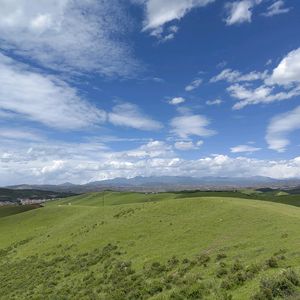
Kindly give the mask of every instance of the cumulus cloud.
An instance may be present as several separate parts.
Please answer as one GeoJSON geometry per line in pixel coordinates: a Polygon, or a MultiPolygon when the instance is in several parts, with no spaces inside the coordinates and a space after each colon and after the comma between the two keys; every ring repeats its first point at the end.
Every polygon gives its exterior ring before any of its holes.
{"type": "Polygon", "coordinates": [[[140,150],[148,151],[161,150],[168,150],[172,149],[172,146],[168,145],[163,141],[150,141],[150,142],[146,144],[139,147],[140,150]]]}
{"type": "Polygon", "coordinates": [[[261,150],[261,148],[249,147],[251,146],[245,145],[240,145],[232,148],[230,148],[232,153],[247,152],[251,153],[257,151],[261,150]]]}
{"type": "Polygon", "coordinates": [[[104,160],[85,161],[83,162],[58,159],[50,162],[45,162],[41,165],[29,164],[25,165],[13,164],[10,168],[6,168],[0,165],[0,185],[10,184],[13,182],[36,183],[49,183],[56,184],[68,181],[79,183],[121,177],[131,178],[138,175],[149,176],[159,176],[163,175],[180,176],[194,176],[198,177],[207,176],[238,176],[242,177],[255,176],[266,176],[280,179],[283,178],[300,178],[300,157],[284,161],[261,160],[244,157],[231,158],[226,155],[219,155],[212,157],[206,157],[196,160],[186,160],[175,157],[167,158],[153,158],[137,159],[136,161],[118,160],[107,158],[104,160]]]}
{"type": "Polygon", "coordinates": [[[123,103],[117,105],[113,108],[113,112],[108,114],[109,121],[116,126],[123,126],[130,127],[143,130],[157,130],[163,127],[161,123],[153,120],[148,116],[147,116],[141,111],[139,107],[133,104],[129,103],[123,103]]]}
{"type": "Polygon", "coordinates": [[[0,66],[1,70],[0,75],[0,112],[13,112],[15,116],[42,123],[49,127],[68,130],[71,129],[81,129],[93,126],[106,121],[106,113],[90,104],[79,96],[76,89],[71,87],[65,82],[54,76],[46,75],[32,71],[29,67],[3,55],[0,52],[0,66]]]}
{"type": "Polygon", "coordinates": [[[87,1],[71,0],[50,0],[46,1],[32,0],[16,0],[14,1],[4,1],[0,11],[0,28],[1,48],[36,62],[40,65],[51,69],[74,74],[93,72],[107,76],[133,77],[142,67],[140,63],[133,58],[131,46],[125,43],[123,38],[134,26],[126,15],[124,6],[120,0],[91,0],[87,1]]]}
{"type": "Polygon", "coordinates": [[[300,106],[291,111],[274,117],[270,122],[267,129],[267,133],[265,138],[269,145],[269,149],[277,150],[275,151],[280,152],[285,152],[286,148],[290,143],[286,136],[291,132],[300,129],[300,106]]]}
{"type": "Polygon", "coordinates": [[[174,145],[175,148],[182,151],[185,150],[190,150],[195,149],[195,146],[192,141],[188,142],[184,142],[180,141],[182,142],[176,142],[174,145]]]}
{"type": "Polygon", "coordinates": [[[290,86],[295,83],[300,83],[300,48],[297,49],[292,51],[285,56],[279,64],[273,71],[272,75],[265,80],[265,84],[272,85],[276,84],[281,85],[290,86]]]}
{"type": "Polygon", "coordinates": [[[169,104],[176,105],[184,102],[186,100],[184,98],[180,97],[176,98],[173,98],[170,102],[169,100],[169,104]]]}
{"type": "Polygon", "coordinates": [[[185,88],[186,91],[190,91],[199,87],[200,83],[201,84],[203,80],[204,79],[196,78],[190,85],[185,88]]]}
{"type": "Polygon", "coordinates": [[[206,101],[206,104],[209,105],[220,105],[223,101],[219,99],[218,99],[214,101],[206,101]]]}
{"type": "Polygon", "coordinates": [[[174,129],[171,129],[171,133],[178,135],[179,137],[184,139],[188,139],[189,136],[194,135],[206,137],[212,136],[212,135],[216,134],[216,130],[207,129],[206,127],[211,123],[209,119],[207,117],[200,115],[183,115],[185,116],[174,117],[170,122],[170,126],[174,129]]]}
{"type": "Polygon", "coordinates": [[[198,141],[195,146],[194,143],[191,141],[187,142],[179,141],[181,142],[176,142],[174,145],[175,148],[182,151],[195,149],[199,149],[199,147],[201,147],[204,142],[202,141],[198,141]]]}
{"type": "Polygon", "coordinates": [[[280,8],[284,5],[284,1],[280,0],[278,1],[277,1],[269,7],[267,8],[267,12],[262,14],[263,16],[270,17],[274,15],[285,13],[287,13],[293,8],[280,8]]]}
{"type": "MultiPolygon", "coordinates": [[[[0,146],[0,186],[22,183],[35,184],[59,184],[66,181],[74,183],[85,183],[91,181],[123,177],[129,178],[140,175],[147,176],[160,175],[183,176],[252,176],[256,175],[280,178],[300,178],[300,157],[285,161],[278,161],[251,159],[244,157],[231,158],[225,155],[216,154],[213,158],[205,157],[195,160],[187,160],[176,157],[172,146],[163,141],[152,140],[145,144],[125,152],[112,152],[105,144],[97,142],[99,140],[90,140],[84,143],[68,143],[61,141],[31,141],[29,146],[28,141],[16,140],[5,140],[0,146]]],[[[181,147],[191,147],[190,141],[184,144],[180,143],[181,147]]],[[[203,144],[203,140],[195,143],[198,148],[203,144]]]]}

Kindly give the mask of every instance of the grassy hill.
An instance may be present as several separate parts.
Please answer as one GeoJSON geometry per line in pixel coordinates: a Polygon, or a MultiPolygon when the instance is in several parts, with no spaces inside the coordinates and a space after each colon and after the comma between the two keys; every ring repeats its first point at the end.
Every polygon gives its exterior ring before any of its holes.
{"type": "MultiPolygon", "coordinates": [[[[132,201],[132,195],[114,195],[108,191],[105,200],[112,205],[102,207],[98,204],[100,195],[90,198],[90,205],[93,201],[99,206],[61,205],[61,199],[44,208],[34,210],[0,219],[0,299],[178,299],[276,299],[299,299],[300,283],[298,277],[300,254],[299,249],[300,235],[299,231],[300,219],[300,208],[281,204],[245,199],[220,197],[182,198],[166,200],[174,195],[170,193],[166,195],[143,195],[145,198],[135,198],[136,203],[116,206],[117,200],[127,202],[132,201]]],[[[74,197],[74,204],[81,199],[74,197]]]]}
{"type": "Polygon", "coordinates": [[[173,193],[148,194],[128,192],[124,192],[106,191],[104,192],[97,192],[80,195],[54,201],[48,202],[46,206],[68,205],[70,202],[72,205],[89,206],[103,206],[103,195],[104,197],[104,206],[117,205],[133,203],[142,203],[152,201],[159,201],[171,199],[174,199],[176,195],[173,193]]]}
{"type": "Polygon", "coordinates": [[[142,203],[154,201],[161,201],[174,199],[178,199],[200,197],[226,197],[244,199],[249,199],[266,201],[287,204],[295,206],[300,206],[300,194],[289,195],[289,194],[279,190],[275,190],[264,192],[253,190],[244,190],[236,192],[228,191],[192,191],[172,192],[153,194],[146,194],[130,192],[120,192],[110,191],[90,193],[49,202],[45,205],[49,206],[68,205],[70,202],[72,205],[89,206],[96,206],[98,207],[103,206],[104,201],[104,206],[117,205],[133,203],[142,203]]]}

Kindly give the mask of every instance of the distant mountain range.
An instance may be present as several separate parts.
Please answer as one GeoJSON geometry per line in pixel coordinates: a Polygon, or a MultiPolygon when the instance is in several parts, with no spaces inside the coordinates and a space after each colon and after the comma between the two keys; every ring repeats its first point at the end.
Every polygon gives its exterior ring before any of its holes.
{"type": "MultiPolygon", "coordinates": [[[[210,177],[212,176],[198,178],[194,177],[172,176],[156,176],[146,177],[139,176],[132,178],[128,179],[124,178],[117,178],[109,180],[91,182],[84,185],[87,186],[110,185],[117,186],[142,186],[181,185],[249,185],[255,183],[269,183],[281,181],[285,180],[278,180],[273,178],[260,176],[246,177],[210,177]]],[[[300,180],[298,179],[292,179],[295,180],[300,180]]]]}
{"type": "Polygon", "coordinates": [[[21,189],[28,188],[32,188],[36,189],[40,188],[47,189],[55,188],[56,191],[59,187],[65,190],[69,189],[73,191],[74,189],[85,188],[90,191],[92,187],[99,187],[103,186],[108,187],[151,187],[166,186],[170,187],[175,186],[237,186],[267,186],[279,184],[283,185],[286,183],[290,183],[294,182],[300,184],[300,178],[282,179],[276,179],[262,176],[242,177],[214,177],[210,176],[198,178],[196,177],[172,176],[156,176],[146,177],[138,176],[133,178],[117,178],[106,180],[90,182],[83,185],[76,185],[69,182],[66,182],[59,185],[25,185],[9,186],[9,188],[21,189]]]}

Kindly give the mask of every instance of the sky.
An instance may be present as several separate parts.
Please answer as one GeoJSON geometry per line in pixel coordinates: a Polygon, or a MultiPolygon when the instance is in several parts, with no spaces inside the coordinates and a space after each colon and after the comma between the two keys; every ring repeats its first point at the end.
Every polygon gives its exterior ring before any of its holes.
{"type": "Polygon", "coordinates": [[[246,0],[234,1],[210,0],[0,0],[0,186],[23,184],[60,184],[66,182],[81,184],[119,177],[152,176],[226,176],[235,177],[266,176],[279,179],[300,178],[300,2],[291,0],[246,0]]]}

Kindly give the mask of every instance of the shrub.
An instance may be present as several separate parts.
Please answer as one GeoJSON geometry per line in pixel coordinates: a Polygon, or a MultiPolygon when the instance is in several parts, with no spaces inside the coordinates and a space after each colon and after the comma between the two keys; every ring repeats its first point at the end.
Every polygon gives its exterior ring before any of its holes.
{"type": "Polygon", "coordinates": [[[246,272],[246,276],[250,279],[251,279],[257,274],[261,271],[261,266],[258,264],[251,264],[249,267],[248,265],[245,271],[246,272]]]}
{"type": "Polygon", "coordinates": [[[221,278],[223,276],[228,274],[228,273],[227,269],[223,268],[219,268],[221,269],[218,269],[216,273],[216,277],[221,278]]]}
{"type": "Polygon", "coordinates": [[[171,294],[169,299],[174,300],[185,300],[185,298],[177,292],[172,292],[172,294],[171,294]]]}
{"type": "Polygon", "coordinates": [[[183,265],[184,264],[185,264],[189,263],[189,259],[185,258],[182,260],[183,265]]]}
{"type": "Polygon", "coordinates": [[[273,298],[273,294],[271,290],[267,287],[262,287],[259,292],[252,297],[253,300],[272,300],[273,298]]]}
{"type": "MultiPolygon", "coordinates": [[[[271,278],[264,279],[261,281],[261,285],[260,290],[254,297],[258,297],[259,295],[263,294],[266,288],[268,288],[272,293],[273,297],[285,297],[291,295],[292,295],[295,290],[295,287],[300,285],[299,279],[297,273],[293,270],[289,270],[283,272],[279,275],[271,277],[271,278]]],[[[258,299],[260,298],[256,298],[254,299],[258,299]]]]}
{"type": "Polygon", "coordinates": [[[231,268],[231,272],[234,273],[238,271],[243,270],[243,266],[239,260],[237,260],[233,265],[231,268]]]}
{"type": "Polygon", "coordinates": [[[227,254],[225,253],[219,253],[218,255],[217,253],[216,261],[218,261],[227,257],[227,254]]]}
{"type": "Polygon", "coordinates": [[[233,298],[231,294],[229,294],[225,291],[222,291],[216,294],[216,299],[219,300],[232,300],[233,298]]]}
{"type": "Polygon", "coordinates": [[[272,257],[266,261],[267,266],[271,267],[269,268],[274,268],[278,267],[278,263],[276,258],[274,256],[272,257]]]}
{"type": "Polygon", "coordinates": [[[221,282],[221,288],[223,288],[227,290],[232,289],[237,286],[239,286],[243,285],[246,280],[246,278],[245,273],[244,273],[241,271],[237,271],[237,273],[233,275],[228,276],[228,277],[221,282]]]}
{"type": "Polygon", "coordinates": [[[173,267],[176,266],[179,262],[179,260],[175,257],[177,256],[173,255],[172,259],[168,260],[168,264],[173,267]]]}
{"type": "Polygon", "coordinates": [[[147,290],[150,295],[154,295],[163,291],[164,285],[159,281],[156,281],[152,282],[150,286],[149,286],[147,290]]]}

